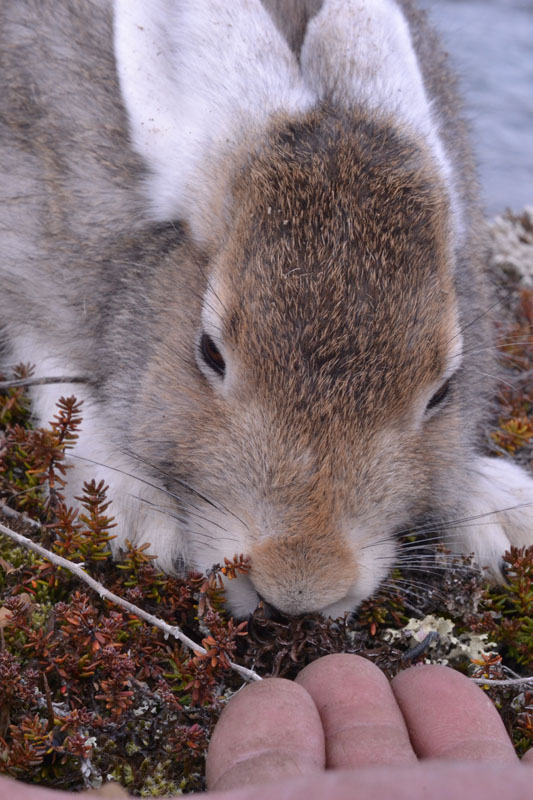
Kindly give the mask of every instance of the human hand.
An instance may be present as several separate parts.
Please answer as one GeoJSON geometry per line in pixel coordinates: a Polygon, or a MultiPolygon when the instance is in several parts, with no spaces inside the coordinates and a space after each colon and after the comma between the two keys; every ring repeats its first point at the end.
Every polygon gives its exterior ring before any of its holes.
{"type": "Polygon", "coordinates": [[[343,654],[324,657],[305,668],[294,683],[276,678],[248,686],[233,698],[223,714],[213,734],[207,762],[208,787],[218,795],[218,790],[231,789],[226,800],[261,800],[283,795],[284,800],[346,799],[367,800],[414,800],[464,797],[473,800],[533,798],[533,772],[525,764],[533,764],[533,749],[519,763],[498,713],[487,696],[471,680],[449,668],[437,666],[413,667],[399,674],[391,684],[374,664],[357,656],[343,654]]]}

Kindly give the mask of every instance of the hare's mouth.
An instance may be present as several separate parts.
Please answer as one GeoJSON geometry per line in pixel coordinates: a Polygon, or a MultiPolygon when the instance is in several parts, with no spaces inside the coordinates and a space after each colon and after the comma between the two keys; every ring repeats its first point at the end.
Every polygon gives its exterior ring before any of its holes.
{"type": "MultiPolygon", "coordinates": [[[[250,616],[258,607],[261,602],[264,614],[267,618],[275,618],[279,615],[292,616],[284,611],[277,608],[276,605],[262,597],[255,587],[251,579],[246,575],[238,575],[235,579],[225,582],[225,592],[228,606],[235,617],[242,618],[250,616]]],[[[361,594],[355,589],[336,602],[321,609],[317,609],[318,613],[327,618],[337,619],[355,611],[362,601],[361,594]]]]}

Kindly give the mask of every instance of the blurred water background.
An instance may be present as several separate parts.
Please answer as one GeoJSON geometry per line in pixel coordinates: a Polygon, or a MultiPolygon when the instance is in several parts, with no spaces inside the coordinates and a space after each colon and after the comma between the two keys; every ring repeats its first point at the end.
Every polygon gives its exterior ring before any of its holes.
{"type": "Polygon", "coordinates": [[[467,114],[473,131],[473,144],[479,167],[484,201],[488,215],[493,216],[509,208],[517,212],[527,205],[533,205],[533,0],[419,0],[419,4],[429,10],[431,20],[441,33],[455,68],[460,76],[467,114]]]}

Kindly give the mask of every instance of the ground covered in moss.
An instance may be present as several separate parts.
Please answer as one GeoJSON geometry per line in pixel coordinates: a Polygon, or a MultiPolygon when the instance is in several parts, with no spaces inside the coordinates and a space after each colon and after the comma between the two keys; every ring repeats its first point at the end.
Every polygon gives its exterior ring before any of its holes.
{"type": "MultiPolygon", "coordinates": [[[[55,553],[79,564],[107,589],[182,630],[207,651],[196,652],[93,591],[76,576],[0,533],[0,772],[22,780],[74,791],[116,780],[134,795],[146,796],[203,790],[203,764],[210,733],[225,703],[244,681],[229,665],[231,659],[263,675],[294,676],[305,664],[329,652],[356,652],[376,662],[390,677],[411,664],[426,660],[447,663],[473,677],[493,680],[523,677],[533,674],[533,549],[508,554],[506,587],[492,587],[463,560],[451,569],[449,555],[429,547],[415,552],[433,557],[432,565],[394,573],[385,589],[365,603],[353,617],[326,621],[318,615],[267,617],[261,607],[247,623],[234,622],[224,611],[220,574],[230,577],[248,569],[237,553],[234,562],[216,566],[208,575],[193,574],[182,580],[158,574],[147,549],[131,547],[119,563],[110,561],[108,542],[113,533],[113,513],[103,484],[87,483],[77,509],[67,508],[61,492],[69,474],[64,452],[74,444],[84,414],[74,398],[63,398],[49,427],[34,428],[24,386],[0,387],[0,524],[21,533],[55,553]]],[[[498,266],[500,304],[495,315],[504,381],[500,385],[486,433],[486,450],[533,467],[533,292],[524,276],[498,266]]],[[[533,744],[533,684],[489,685],[483,685],[498,707],[519,754],[533,744]]],[[[13,375],[0,376],[0,381],[27,380],[31,370],[22,364],[13,375]]],[[[421,545],[414,537],[406,537],[405,546],[421,545]]]]}

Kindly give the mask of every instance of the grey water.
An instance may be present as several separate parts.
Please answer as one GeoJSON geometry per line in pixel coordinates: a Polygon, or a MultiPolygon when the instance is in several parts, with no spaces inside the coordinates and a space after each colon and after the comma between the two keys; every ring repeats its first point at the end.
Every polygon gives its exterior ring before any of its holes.
{"type": "Polygon", "coordinates": [[[440,31],[453,64],[460,76],[467,117],[471,123],[473,147],[478,164],[483,198],[487,214],[492,217],[508,208],[518,212],[526,205],[533,205],[533,0],[419,0],[419,4],[426,8],[435,27],[440,31]]]}

